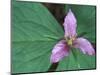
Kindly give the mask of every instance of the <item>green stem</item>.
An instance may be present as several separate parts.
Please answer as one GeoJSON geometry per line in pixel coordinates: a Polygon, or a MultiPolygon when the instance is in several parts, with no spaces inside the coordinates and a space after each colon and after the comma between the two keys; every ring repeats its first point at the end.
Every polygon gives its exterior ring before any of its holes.
{"type": "Polygon", "coordinates": [[[80,64],[78,62],[78,50],[73,49],[75,50],[73,50],[72,48],[72,53],[77,64],[79,69],[80,69],[80,64]]]}

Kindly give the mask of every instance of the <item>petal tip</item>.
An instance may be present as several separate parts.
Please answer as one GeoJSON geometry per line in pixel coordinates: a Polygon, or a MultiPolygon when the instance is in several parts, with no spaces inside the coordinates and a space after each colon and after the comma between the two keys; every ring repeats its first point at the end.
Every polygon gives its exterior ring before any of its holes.
{"type": "Polygon", "coordinates": [[[56,60],[55,57],[52,56],[54,55],[51,55],[50,62],[53,63],[57,63],[58,62],[57,58],[56,60]]]}
{"type": "Polygon", "coordinates": [[[88,53],[88,55],[95,55],[95,50],[93,49],[92,48],[91,52],[88,53]]]}

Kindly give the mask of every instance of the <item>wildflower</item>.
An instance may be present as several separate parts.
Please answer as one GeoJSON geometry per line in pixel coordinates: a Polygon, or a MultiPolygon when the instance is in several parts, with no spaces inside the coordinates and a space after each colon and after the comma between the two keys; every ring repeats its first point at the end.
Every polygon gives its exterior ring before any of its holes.
{"type": "Polygon", "coordinates": [[[60,40],[54,47],[52,51],[51,58],[50,59],[51,63],[55,63],[58,62],[66,56],[68,56],[70,52],[70,48],[73,47],[74,48],[78,48],[85,54],[91,55],[95,54],[95,51],[90,42],[86,39],[82,37],[77,37],[76,29],[77,27],[77,22],[75,16],[71,10],[70,8],[69,11],[64,20],[64,25],[63,23],[65,32],[64,35],[64,39],[60,40]]]}

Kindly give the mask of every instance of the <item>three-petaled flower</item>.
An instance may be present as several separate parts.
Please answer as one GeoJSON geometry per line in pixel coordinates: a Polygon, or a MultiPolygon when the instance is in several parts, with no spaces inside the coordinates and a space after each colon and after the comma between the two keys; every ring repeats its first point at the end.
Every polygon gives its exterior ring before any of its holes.
{"type": "Polygon", "coordinates": [[[77,27],[77,22],[75,16],[71,10],[70,8],[69,11],[64,20],[64,24],[63,24],[65,32],[64,35],[64,39],[60,40],[54,47],[52,51],[51,58],[50,59],[51,63],[55,63],[58,62],[66,56],[68,56],[70,52],[70,49],[71,47],[78,48],[85,54],[91,55],[95,54],[95,51],[90,42],[86,39],[82,37],[77,37],[76,29],[77,27]]]}

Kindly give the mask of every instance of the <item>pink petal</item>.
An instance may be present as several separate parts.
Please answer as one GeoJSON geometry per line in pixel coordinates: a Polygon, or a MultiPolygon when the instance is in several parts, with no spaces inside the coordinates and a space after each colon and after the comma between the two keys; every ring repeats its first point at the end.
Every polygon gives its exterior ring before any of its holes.
{"type": "Polygon", "coordinates": [[[52,51],[51,58],[50,57],[51,63],[55,63],[59,61],[69,54],[68,48],[67,44],[65,40],[62,40],[58,42],[54,47],[52,51]]]}
{"type": "Polygon", "coordinates": [[[71,10],[70,8],[69,11],[64,20],[64,25],[63,23],[65,32],[65,38],[66,36],[71,38],[72,37],[76,36],[77,35],[76,30],[77,25],[75,16],[71,10]]]}
{"type": "Polygon", "coordinates": [[[89,41],[83,38],[78,38],[74,41],[74,45],[76,48],[80,48],[80,49],[84,54],[88,53],[87,54],[91,55],[95,54],[95,50],[94,49],[89,41]]]}

